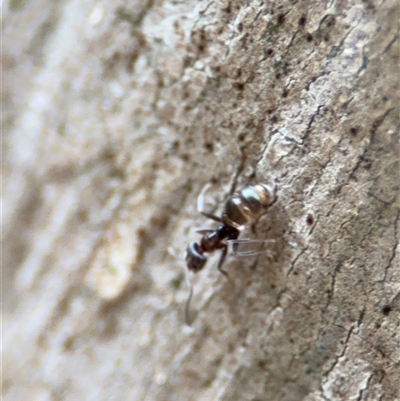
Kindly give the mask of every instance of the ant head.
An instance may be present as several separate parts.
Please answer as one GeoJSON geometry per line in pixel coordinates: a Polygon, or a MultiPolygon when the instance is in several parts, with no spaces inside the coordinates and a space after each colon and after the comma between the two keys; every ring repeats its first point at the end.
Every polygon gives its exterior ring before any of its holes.
{"type": "Polygon", "coordinates": [[[204,265],[206,264],[207,260],[206,256],[200,252],[199,245],[198,243],[194,242],[193,242],[188,245],[186,252],[186,263],[189,270],[195,273],[203,269],[204,265]]]}

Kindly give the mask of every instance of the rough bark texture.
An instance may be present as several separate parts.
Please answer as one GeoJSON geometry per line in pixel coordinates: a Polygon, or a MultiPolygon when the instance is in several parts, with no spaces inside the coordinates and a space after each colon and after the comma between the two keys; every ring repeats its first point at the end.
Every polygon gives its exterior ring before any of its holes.
{"type": "Polygon", "coordinates": [[[127,400],[320,401],[324,400],[391,401],[400,399],[399,136],[398,1],[198,1],[116,0],[105,2],[74,0],[67,2],[13,0],[3,9],[3,240],[2,263],[3,305],[3,400],[127,400]],[[244,237],[271,240],[262,255],[227,259],[228,280],[215,269],[217,254],[211,256],[205,270],[194,278],[193,326],[183,324],[183,309],[188,293],[182,254],[188,242],[200,237],[194,229],[209,224],[196,210],[196,198],[205,184],[212,183],[206,202],[208,209],[219,212],[232,187],[261,182],[276,186],[278,200],[244,237]]]}

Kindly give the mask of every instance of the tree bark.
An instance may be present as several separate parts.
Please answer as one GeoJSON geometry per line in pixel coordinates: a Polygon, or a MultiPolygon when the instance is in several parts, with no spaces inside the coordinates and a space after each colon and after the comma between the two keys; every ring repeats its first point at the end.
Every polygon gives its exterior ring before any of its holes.
{"type": "Polygon", "coordinates": [[[281,2],[114,0],[109,2],[36,0],[28,2],[10,1],[3,11],[3,217],[2,222],[3,400],[128,400],[319,401],[326,400],[391,401],[400,399],[399,136],[399,5],[395,0],[350,2],[286,1],[281,2]],[[206,268],[193,277],[192,326],[184,325],[183,312],[188,293],[183,252],[188,242],[201,239],[194,229],[211,223],[196,210],[196,198],[207,183],[206,209],[219,214],[232,189],[263,182],[276,189],[277,201],[255,225],[240,237],[266,240],[263,252],[243,259],[229,255],[224,266],[230,274],[228,279],[216,271],[218,252],[210,255],[206,268]]]}

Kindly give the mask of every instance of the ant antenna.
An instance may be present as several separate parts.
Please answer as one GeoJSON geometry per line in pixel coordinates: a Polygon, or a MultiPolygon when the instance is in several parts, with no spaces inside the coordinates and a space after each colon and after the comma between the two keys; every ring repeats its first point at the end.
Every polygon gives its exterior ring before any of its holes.
{"type": "Polygon", "coordinates": [[[200,213],[204,211],[204,203],[205,194],[209,189],[211,187],[211,183],[207,183],[203,188],[200,193],[197,199],[197,209],[200,213]]]}
{"type": "Polygon", "coordinates": [[[193,319],[191,319],[190,314],[190,308],[191,300],[193,296],[193,286],[191,282],[190,283],[189,272],[187,272],[186,277],[186,281],[189,291],[189,295],[185,305],[185,317],[184,315],[186,325],[191,326],[192,322],[193,324],[193,319]]]}

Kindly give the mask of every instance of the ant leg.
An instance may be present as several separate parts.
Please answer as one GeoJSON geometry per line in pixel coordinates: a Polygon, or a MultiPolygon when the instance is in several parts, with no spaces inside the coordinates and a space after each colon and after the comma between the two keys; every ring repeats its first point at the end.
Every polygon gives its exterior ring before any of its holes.
{"type": "Polygon", "coordinates": [[[240,175],[244,168],[245,163],[246,159],[245,153],[243,152],[243,148],[240,148],[240,163],[237,168],[235,174],[233,181],[231,185],[229,196],[232,196],[235,192],[239,175],[240,175]]]}
{"type": "Polygon", "coordinates": [[[215,221],[220,223],[222,222],[221,218],[218,217],[209,213],[203,211],[199,212],[204,216],[215,221]]]}
{"type": "Polygon", "coordinates": [[[217,269],[223,274],[227,277],[228,277],[228,273],[223,269],[222,268],[223,263],[225,260],[227,254],[228,248],[229,247],[225,244],[221,244],[222,253],[217,266],[217,269]]]}
{"type": "Polygon", "coordinates": [[[210,229],[207,228],[203,229],[196,229],[196,233],[203,235],[205,235],[209,234],[216,231],[214,230],[216,229],[210,229]]]}
{"type": "Polygon", "coordinates": [[[204,216],[215,221],[220,222],[221,222],[221,219],[218,217],[210,213],[208,213],[204,211],[204,195],[206,191],[210,188],[211,184],[206,184],[200,193],[197,200],[197,208],[200,213],[204,216]]]}
{"type": "Polygon", "coordinates": [[[232,244],[233,252],[237,257],[241,257],[252,256],[262,254],[270,254],[270,250],[265,250],[264,247],[265,244],[276,243],[276,240],[272,239],[268,240],[248,239],[237,239],[227,240],[227,244],[232,244]],[[238,251],[239,244],[246,244],[250,246],[250,249],[238,251]],[[255,250],[254,246],[258,246],[255,250]]]}
{"type": "Polygon", "coordinates": [[[233,242],[232,247],[233,254],[236,255],[238,251],[239,243],[237,242],[233,242]]]}

